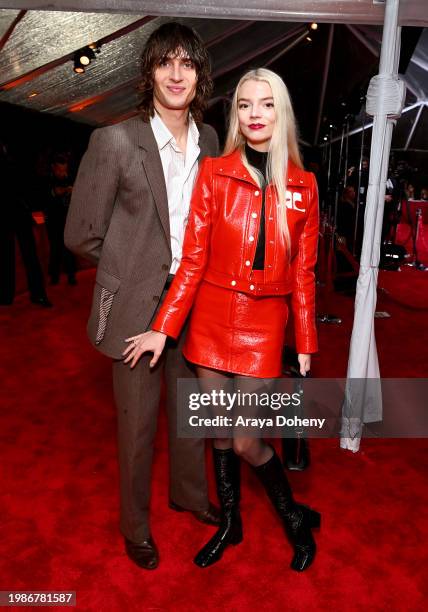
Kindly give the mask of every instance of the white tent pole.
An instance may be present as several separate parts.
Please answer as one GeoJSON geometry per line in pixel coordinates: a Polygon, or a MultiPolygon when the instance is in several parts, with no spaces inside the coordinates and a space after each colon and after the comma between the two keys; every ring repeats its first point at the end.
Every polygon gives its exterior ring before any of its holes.
{"type": "Polygon", "coordinates": [[[374,316],[376,307],[378,270],[385,192],[393,124],[392,116],[401,113],[403,101],[403,88],[397,77],[400,43],[400,29],[398,25],[399,0],[387,0],[379,69],[379,75],[371,81],[367,96],[367,111],[374,116],[370,158],[369,180],[364,223],[364,233],[356,295],[353,327],[350,346],[347,377],[346,398],[343,409],[343,423],[341,447],[356,452],[359,447],[363,423],[375,422],[381,420],[382,410],[382,403],[379,366],[374,331],[374,316]]]}

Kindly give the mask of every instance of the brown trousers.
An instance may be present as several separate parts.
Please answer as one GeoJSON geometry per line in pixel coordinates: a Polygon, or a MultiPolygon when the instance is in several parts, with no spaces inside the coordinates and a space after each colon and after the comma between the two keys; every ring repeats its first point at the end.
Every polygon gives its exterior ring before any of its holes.
{"type": "Polygon", "coordinates": [[[121,507],[120,526],[122,534],[131,541],[138,543],[144,541],[150,535],[149,514],[150,488],[153,447],[156,432],[162,379],[165,374],[167,398],[166,404],[168,421],[169,447],[169,464],[170,500],[189,510],[204,510],[208,508],[208,498],[205,465],[205,439],[177,439],[177,378],[188,378],[194,376],[182,356],[182,348],[185,333],[181,333],[178,343],[168,341],[162,357],[153,369],[148,368],[151,355],[144,355],[133,369],[119,360],[113,362],[113,384],[118,416],[118,433],[121,507]]]}

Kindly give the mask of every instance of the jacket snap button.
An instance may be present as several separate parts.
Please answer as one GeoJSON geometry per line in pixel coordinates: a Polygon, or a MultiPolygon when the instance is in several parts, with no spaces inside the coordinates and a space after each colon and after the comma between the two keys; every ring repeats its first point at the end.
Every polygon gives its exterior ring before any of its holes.
{"type": "Polygon", "coordinates": [[[232,286],[236,286],[236,281],[234,280],[232,280],[231,283],[232,286]]]}
{"type": "Polygon", "coordinates": [[[156,295],[154,296],[153,297],[153,301],[155,302],[159,302],[160,298],[160,297],[156,295]]]}
{"type": "Polygon", "coordinates": [[[300,183],[303,184],[303,180],[300,180],[300,183]]]}
{"type": "Polygon", "coordinates": [[[287,180],[290,182],[293,180],[290,178],[287,180]]]}
{"type": "Polygon", "coordinates": [[[254,240],[254,236],[250,236],[249,239],[250,242],[253,242],[254,240]]]}
{"type": "Polygon", "coordinates": [[[250,290],[254,290],[254,288],[255,288],[253,284],[250,285],[250,290]]]}
{"type": "Polygon", "coordinates": [[[258,191],[259,190],[255,191],[254,195],[257,196],[259,196],[260,192],[258,191]]]}
{"type": "Polygon", "coordinates": [[[169,270],[169,266],[165,264],[162,265],[162,270],[167,271],[165,270],[169,270]]]}
{"type": "Polygon", "coordinates": [[[251,216],[253,217],[251,218],[257,218],[257,213],[255,212],[253,212],[251,216]]]}
{"type": "Polygon", "coordinates": [[[250,266],[251,264],[250,260],[246,260],[245,264],[246,266],[250,266]]]}

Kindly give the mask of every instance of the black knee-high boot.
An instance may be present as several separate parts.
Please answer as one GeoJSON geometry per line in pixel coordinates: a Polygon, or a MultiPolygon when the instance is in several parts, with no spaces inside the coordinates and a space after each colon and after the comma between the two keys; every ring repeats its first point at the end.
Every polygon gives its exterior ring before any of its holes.
{"type": "Polygon", "coordinates": [[[240,459],[232,449],[221,450],[213,448],[214,465],[218,496],[221,508],[221,525],[215,534],[196,556],[194,562],[201,567],[208,567],[220,559],[227,545],[231,544],[236,545],[242,541],[242,523],[239,509],[240,493],[240,459]]]}
{"type": "Polygon", "coordinates": [[[303,571],[312,563],[316,550],[316,545],[312,535],[311,529],[320,526],[321,515],[308,507],[294,501],[289,483],[280,460],[274,450],[273,455],[267,463],[253,468],[263,485],[278,514],[283,522],[287,533],[294,547],[295,553],[291,563],[291,568],[297,571],[303,571]]]}

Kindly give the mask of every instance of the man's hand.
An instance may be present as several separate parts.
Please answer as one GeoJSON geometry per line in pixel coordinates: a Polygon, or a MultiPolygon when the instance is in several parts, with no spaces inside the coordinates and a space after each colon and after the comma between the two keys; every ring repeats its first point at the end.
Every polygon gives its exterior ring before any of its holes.
{"type": "Polygon", "coordinates": [[[298,354],[298,360],[300,367],[300,373],[302,376],[306,376],[306,373],[310,370],[311,360],[311,355],[309,354],[298,354]]]}
{"type": "Polygon", "coordinates": [[[125,356],[124,363],[128,363],[131,361],[130,367],[134,368],[141,356],[146,352],[153,352],[153,357],[150,363],[150,367],[154,367],[158,361],[164,348],[167,336],[161,332],[153,331],[149,331],[126,339],[126,342],[130,343],[122,354],[125,356]]]}

